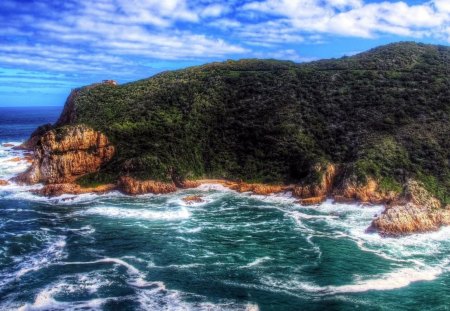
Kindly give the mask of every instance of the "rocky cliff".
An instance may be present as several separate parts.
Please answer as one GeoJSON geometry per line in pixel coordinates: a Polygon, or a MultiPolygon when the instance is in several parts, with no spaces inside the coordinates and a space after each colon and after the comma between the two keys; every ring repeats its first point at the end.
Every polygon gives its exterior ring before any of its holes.
{"type": "Polygon", "coordinates": [[[70,183],[76,180],[77,178],[86,174],[98,171],[102,165],[108,162],[113,157],[115,150],[105,135],[86,126],[82,125],[75,125],[73,126],[67,126],[51,130],[42,135],[36,145],[34,151],[34,159],[30,168],[25,172],[16,177],[16,181],[30,184],[37,183],[70,183]]]}

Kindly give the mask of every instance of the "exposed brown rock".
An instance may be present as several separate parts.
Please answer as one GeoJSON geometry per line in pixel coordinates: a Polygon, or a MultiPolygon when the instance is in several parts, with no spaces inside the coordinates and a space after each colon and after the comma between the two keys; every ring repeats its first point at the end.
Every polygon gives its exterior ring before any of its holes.
{"type": "Polygon", "coordinates": [[[16,177],[15,181],[31,184],[40,182],[47,183],[71,183],[79,177],[89,173],[96,172],[100,167],[111,159],[115,150],[105,135],[86,126],[82,125],[69,126],[49,131],[42,136],[35,150],[33,163],[30,169],[16,177]]]}
{"type": "Polygon", "coordinates": [[[391,191],[385,191],[381,190],[378,184],[374,179],[368,178],[365,183],[358,183],[355,178],[349,178],[344,180],[342,184],[334,190],[334,198],[336,202],[346,202],[357,201],[362,203],[381,204],[385,204],[397,199],[398,193],[391,191]]]}
{"type": "Polygon", "coordinates": [[[141,181],[128,176],[123,176],[119,178],[118,186],[118,190],[126,194],[134,195],[150,193],[160,194],[174,192],[177,190],[176,186],[172,183],[167,183],[150,180],[141,181]]]}
{"type": "Polygon", "coordinates": [[[0,179],[0,186],[4,186],[9,185],[9,182],[5,180],[0,179]]]}
{"type": "Polygon", "coordinates": [[[186,189],[191,188],[195,188],[201,185],[201,182],[193,180],[185,180],[178,186],[181,188],[186,189]]]}
{"type": "Polygon", "coordinates": [[[370,230],[376,229],[381,235],[392,236],[396,236],[437,230],[444,225],[450,225],[450,209],[442,207],[441,203],[430,194],[422,185],[412,180],[407,182],[403,195],[389,205],[383,213],[373,221],[370,230]]]}
{"type": "Polygon", "coordinates": [[[108,184],[102,185],[95,187],[84,188],[79,185],[72,183],[64,183],[62,184],[50,184],[46,185],[41,189],[32,191],[37,194],[50,197],[55,196],[59,196],[65,194],[72,194],[76,195],[86,193],[105,193],[114,190],[117,186],[114,184],[108,184]]]}
{"type": "Polygon", "coordinates": [[[255,194],[262,195],[266,195],[283,192],[286,190],[286,186],[280,185],[272,185],[266,184],[250,183],[250,184],[242,182],[232,183],[234,182],[229,182],[224,185],[229,188],[238,192],[251,192],[255,194]]]}
{"type": "Polygon", "coordinates": [[[14,147],[14,144],[6,143],[1,145],[4,147],[14,147]]]}
{"type": "Polygon", "coordinates": [[[316,205],[321,203],[326,200],[326,196],[320,196],[316,197],[311,197],[303,199],[301,199],[297,202],[299,203],[306,206],[311,205],[316,205]]]}
{"type": "Polygon", "coordinates": [[[8,162],[20,162],[21,160],[21,158],[19,157],[15,157],[13,158],[8,160],[8,162]]]}
{"type": "Polygon", "coordinates": [[[202,196],[196,195],[193,195],[189,196],[182,198],[183,201],[188,204],[198,203],[202,203],[204,202],[204,198],[203,200],[202,196]]]}

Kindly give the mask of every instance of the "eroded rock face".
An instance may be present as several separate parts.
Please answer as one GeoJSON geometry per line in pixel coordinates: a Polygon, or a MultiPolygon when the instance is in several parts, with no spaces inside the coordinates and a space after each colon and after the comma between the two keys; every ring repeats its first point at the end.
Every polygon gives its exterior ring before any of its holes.
{"type": "Polygon", "coordinates": [[[333,188],[335,179],[338,171],[337,167],[333,164],[330,163],[326,165],[318,165],[314,168],[317,174],[320,174],[321,177],[318,183],[313,184],[299,185],[294,186],[292,192],[294,196],[300,198],[299,203],[305,205],[311,205],[318,204],[324,201],[331,192],[333,188]]]}
{"type": "Polygon", "coordinates": [[[409,234],[433,231],[437,230],[444,225],[450,225],[450,210],[448,206],[444,208],[439,201],[432,196],[421,184],[412,180],[407,182],[403,195],[395,201],[391,203],[381,215],[372,222],[370,229],[378,230],[381,235],[392,236],[397,236],[409,234]]]}
{"type": "Polygon", "coordinates": [[[34,160],[30,169],[16,177],[16,181],[31,184],[40,182],[52,184],[55,183],[71,183],[79,177],[89,173],[96,172],[102,165],[106,163],[113,157],[115,150],[105,135],[86,126],[82,125],[75,125],[51,130],[44,134],[40,139],[35,148],[34,160]]]}
{"type": "Polygon", "coordinates": [[[126,194],[134,195],[151,193],[160,194],[174,192],[177,190],[175,184],[171,183],[167,183],[150,180],[145,180],[143,181],[135,179],[129,176],[121,176],[118,182],[118,190],[126,194]]]}
{"type": "Polygon", "coordinates": [[[58,196],[65,194],[72,194],[76,195],[86,193],[104,193],[115,189],[116,185],[112,184],[108,184],[102,185],[95,187],[84,188],[79,185],[72,183],[64,183],[62,184],[50,184],[46,185],[41,189],[33,191],[36,194],[45,196],[49,197],[58,196]]]}
{"type": "Polygon", "coordinates": [[[374,179],[368,178],[366,182],[362,184],[357,182],[352,178],[344,180],[342,184],[334,190],[334,199],[336,202],[345,203],[349,202],[356,201],[363,203],[380,204],[385,204],[397,199],[398,193],[391,191],[385,191],[381,190],[378,184],[374,179]]]}

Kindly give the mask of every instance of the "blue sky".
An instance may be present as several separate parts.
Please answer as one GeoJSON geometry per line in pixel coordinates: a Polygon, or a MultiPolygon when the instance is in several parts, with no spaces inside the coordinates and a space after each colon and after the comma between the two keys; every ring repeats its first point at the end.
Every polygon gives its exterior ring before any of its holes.
{"type": "Polygon", "coordinates": [[[106,79],[114,79],[122,83],[148,77],[164,70],[181,68],[213,61],[247,58],[271,58],[292,60],[298,62],[351,55],[385,43],[408,40],[447,45],[450,43],[450,0],[435,0],[427,1],[415,0],[393,1],[361,0],[234,0],[227,1],[203,0],[0,0],[0,106],[62,105],[70,89],[106,79]]]}

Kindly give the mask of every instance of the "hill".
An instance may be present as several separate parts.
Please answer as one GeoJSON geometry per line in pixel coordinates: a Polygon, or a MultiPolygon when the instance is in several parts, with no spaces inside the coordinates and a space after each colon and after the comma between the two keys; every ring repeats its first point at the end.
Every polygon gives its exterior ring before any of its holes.
{"type": "Polygon", "coordinates": [[[64,135],[64,129],[77,124],[82,124],[104,134],[115,148],[115,155],[76,181],[83,186],[115,182],[122,176],[182,185],[184,181],[205,178],[219,178],[228,180],[285,185],[299,185],[300,190],[293,191],[301,197],[320,196],[333,192],[344,198],[353,198],[375,202],[392,200],[392,193],[400,194],[409,180],[415,180],[444,205],[450,204],[450,47],[402,42],[379,47],[354,56],[299,64],[286,61],[250,59],[208,64],[181,70],[164,72],[148,79],[122,85],[106,82],[74,90],[69,97],[62,115],[55,125],[38,130],[30,142],[39,144],[40,136],[53,127],[56,137],[64,135]]]}

